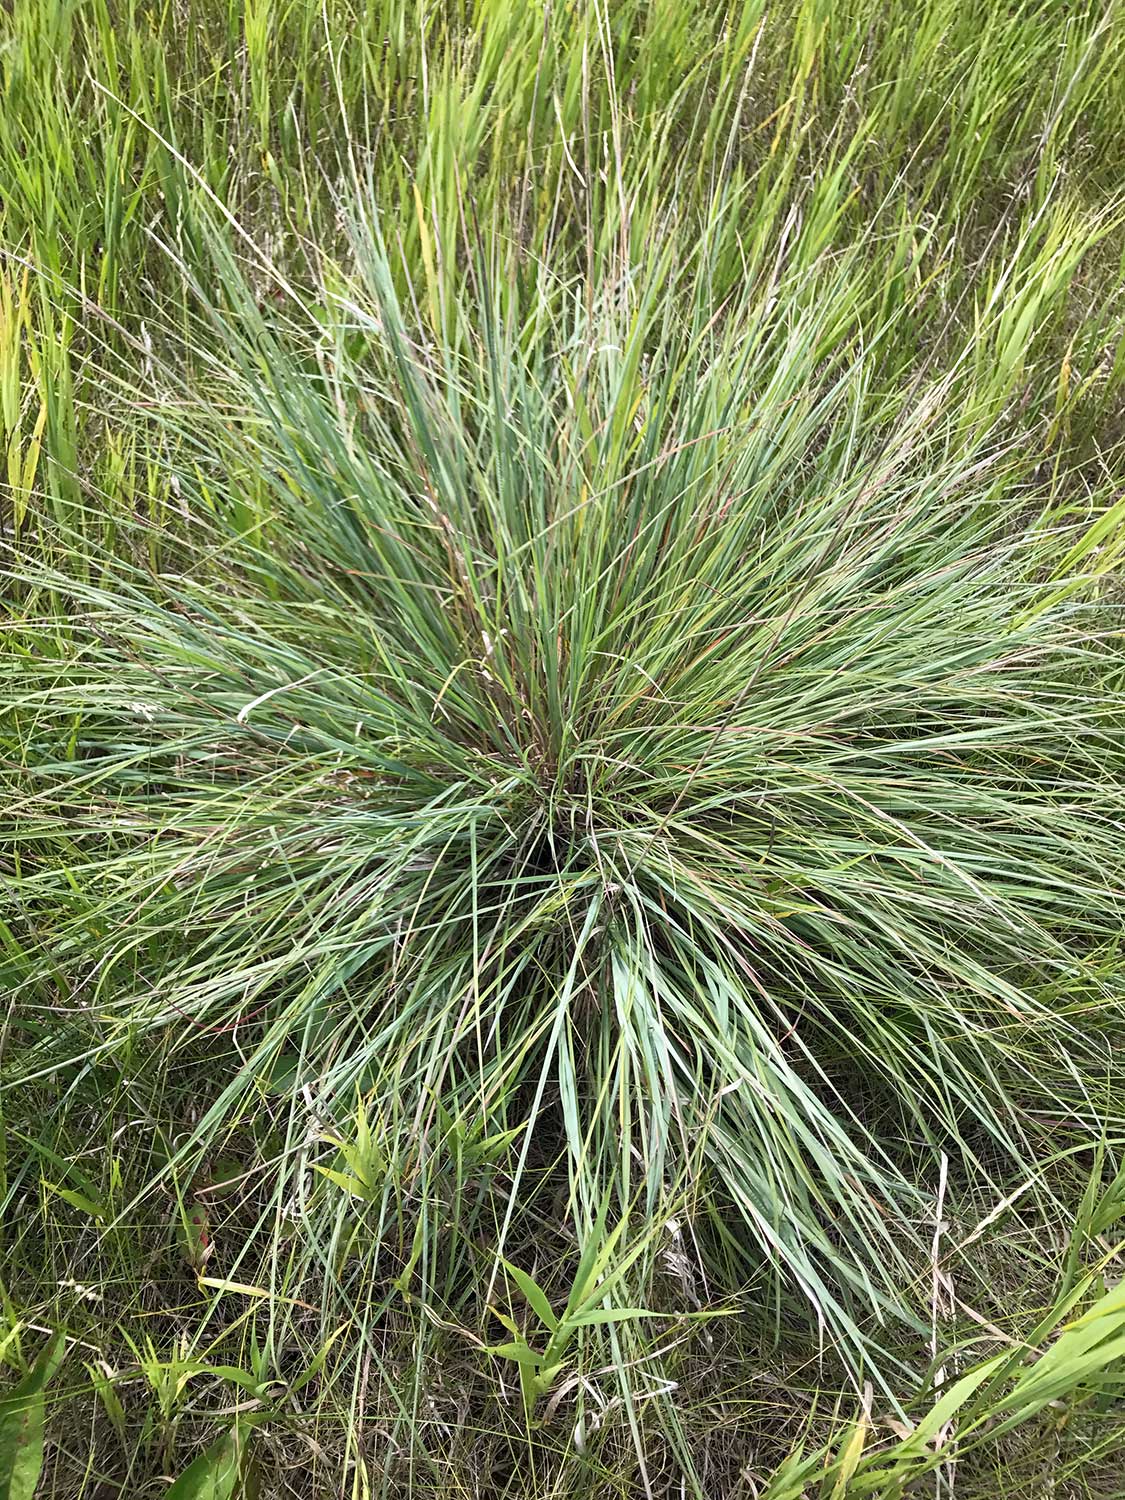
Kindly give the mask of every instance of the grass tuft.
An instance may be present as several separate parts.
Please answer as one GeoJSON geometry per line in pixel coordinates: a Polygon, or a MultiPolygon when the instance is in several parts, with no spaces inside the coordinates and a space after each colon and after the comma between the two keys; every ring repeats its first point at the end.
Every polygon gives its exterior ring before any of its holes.
{"type": "Polygon", "coordinates": [[[268,3],[193,18],[19,0],[0,48],[0,390],[4,652],[0,660],[0,970],[11,1005],[0,1037],[4,1246],[0,1493],[107,1494],[760,1495],[785,1500],[965,1493],[1100,1492],[1119,1455],[1122,1300],[1115,1288],[1125,1114],[1120,1072],[1125,713],[1120,584],[1123,201],[1113,171],[1121,25],[1096,7],[742,5],[717,16],[691,5],[379,6],[363,17],[268,3]],[[63,1427],[76,1416],[92,1436],[81,1460],[63,1427]]]}

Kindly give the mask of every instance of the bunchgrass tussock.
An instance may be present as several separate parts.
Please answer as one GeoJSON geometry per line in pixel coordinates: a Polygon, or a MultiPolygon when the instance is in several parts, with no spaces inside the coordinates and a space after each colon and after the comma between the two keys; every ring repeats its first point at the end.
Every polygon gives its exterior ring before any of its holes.
{"type": "MultiPolygon", "coordinates": [[[[997,422],[981,356],[996,328],[983,319],[937,373],[887,380],[896,322],[856,299],[850,257],[810,257],[785,245],[717,313],[707,289],[708,242],[584,290],[546,271],[507,283],[471,240],[439,248],[467,260],[476,296],[442,310],[387,249],[372,215],[356,214],[349,273],[274,315],[217,241],[204,316],[219,330],[210,409],[168,401],[158,418],[190,525],[157,571],[148,564],[144,524],[122,521],[117,546],[78,578],[10,547],[9,585],[62,611],[24,620],[2,693],[24,740],[7,812],[19,868],[18,921],[49,911],[49,951],[33,953],[16,983],[27,996],[60,975],[73,1004],[69,1026],[25,1047],[19,1067],[30,1080],[127,1048],[190,1052],[234,1042],[171,1162],[200,1162],[275,1077],[289,1080],[291,1117],[276,1203],[330,1263],[339,1249],[341,1186],[381,1202],[379,1244],[397,1223],[397,1286],[408,1290],[429,1234],[416,1187],[437,1172],[450,1126],[504,1146],[502,1174],[487,1174],[493,1289],[516,1234],[550,1203],[580,1244],[597,1224],[649,1226],[682,1213],[716,1298],[742,1297],[768,1327],[810,1323],[854,1372],[886,1379],[881,1324],[925,1325],[927,1215],[943,1153],[994,1184],[1033,1168],[1043,1119],[1096,1117],[1087,1081],[1104,1069],[1115,1003],[1105,961],[1117,941],[1125,876],[1119,642],[1092,589],[1058,583],[1059,530],[1018,433],[997,422]],[[360,1093],[372,1179],[325,1156],[315,1121],[346,1132],[360,1093]],[[328,1173],[312,1193],[306,1167],[315,1151],[328,1173]]],[[[656,1253],[634,1259],[630,1297],[645,1296],[656,1253]]]]}
{"type": "Polygon", "coordinates": [[[1116,1497],[1121,1490],[1122,1018],[1125,167],[1120,102],[1125,36],[1118,0],[738,0],[392,0],[142,6],[131,0],[15,0],[0,9],[0,1282],[0,1496],[564,1500],[870,1500],[1116,1497]]]}

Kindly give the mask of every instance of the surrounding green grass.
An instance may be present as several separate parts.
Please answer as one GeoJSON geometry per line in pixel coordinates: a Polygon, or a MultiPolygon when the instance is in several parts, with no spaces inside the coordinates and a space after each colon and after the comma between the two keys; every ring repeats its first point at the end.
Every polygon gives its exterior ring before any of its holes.
{"type": "Polygon", "coordinates": [[[1124,1213],[1125,658],[1121,649],[1125,15],[1117,4],[605,1],[109,7],[101,0],[18,0],[0,21],[0,970],[8,1003],[0,1039],[2,1262],[0,1496],[440,1496],[1120,1496],[1125,1335],[1118,1229],[1124,1213]]]}

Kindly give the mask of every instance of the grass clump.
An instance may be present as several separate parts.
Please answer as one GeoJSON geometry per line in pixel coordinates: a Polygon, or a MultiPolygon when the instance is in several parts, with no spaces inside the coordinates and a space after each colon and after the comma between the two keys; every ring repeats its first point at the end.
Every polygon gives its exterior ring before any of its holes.
{"type": "Polygon", "coordinates": [[[918,1229],[943,1153],[990,1183],[1033,1170],[1046,1119],[1096,1120],[1090,1081],[1105,1066],[1120,869],[1119,671],[1108,610],[1056,575],[1059,537],[1019,448],[982,418],[970,344],[946,377],[885,390],[878,372],[894,324],[863,330],[847,269],[776,269],[716,323],[705,295],[690,314],[651,284],[606,286],[584,310],[565,285],[537,284],[532,303],[486,296],[444,341],[402,307],[379,236],[358,227],[352,280],[307,323],[271,329],[229,261],[221,423],[193,410],[177,487],[196,521],[160,574],[128,560],[144,550],[144,526],[86,581],[16,563],[13,582],[69,599],[67,631],[43,630],[30,610],[10,701],[26,731],[16,792],[22,901],[49,915],[51,968],[32,962],[22,987],[65,974],[77,1022],[23,1051],[26,1073],[40,1078],[120,1050],[161,1048],[165,1067],[217,1036],[239,1048],[166,1170],[199,1169],[280,1070],[288,1080],[290,1151],[307,1115],[337,1120],[365,1101],[347,1172],[324,1161],[328,1182],[378,1210],[378,1234],[342,1227],[340,1195],[299,1186],[307,1142],[271,1172],[274,1211],[298,1191],[303,1260],[359,1252],[367,1285],[409,1293],[445,1317],[475,1282],[428,1217],[461,1201],[496,1152],[505,1178],[489,1205],[490,1282],[540,1211],[580,1245],[607,1214],[642,1235],[629,1280],[647,1306],[657,1269],[644,1227],[686,1212],[712,1298],[752,1294],[774,1326],[819,1325],[854,1373],[887,1378],[879,1327],[889,1315],[919,1325],[918,1229]]]}
{"type": "Polygon", "coordinates": [[[0,286],[0,407],[7,443],[0,749],[6,1263],[0,1432],[47,1433],[23,1467],[55,1494],[767,1494],[774,1500],[989,1490],[1110,1494],[1120,1443],[1120,1036],[1125,753],[1120,604],[1120,205],[1106,165],[1119,27],[1108,12],[980,7],[993,46],[976,46],[960,8],[744,7],[723,17],[689,7],[381,7],[341,50],[343,15],[255,5],[238,21],[206,13],[173,64],[182,19],[22,1],[3,64],[13,119],[36,114],[35,153],[63,141],[51,181],[0,125],[9,193],[0,286]],[[102,147],[74,133],[82,99],[112,126],[130,167],[109,193],[97,253],[85,246],[102,147]],[[53,36],[56,89],[38,114],[31,64],[53,36]],[[61,1427],[77,1418],[92,1435],[83,1461],[61,1427]]]}

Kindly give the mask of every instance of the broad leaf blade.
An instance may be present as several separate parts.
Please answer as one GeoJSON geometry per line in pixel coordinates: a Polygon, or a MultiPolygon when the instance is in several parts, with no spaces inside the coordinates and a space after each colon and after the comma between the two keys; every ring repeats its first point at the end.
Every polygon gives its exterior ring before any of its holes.
{"type": "Polygon", "coordinates": [[[43,1349],[30,1372],[10,1391],[0,1398],[0,1500],[34,1500],[43,1465],[44,1451],[44,1434],[45,1388],[61,1361],[65,1346],[63,1335],[58,1333],[43,1349]]]}

